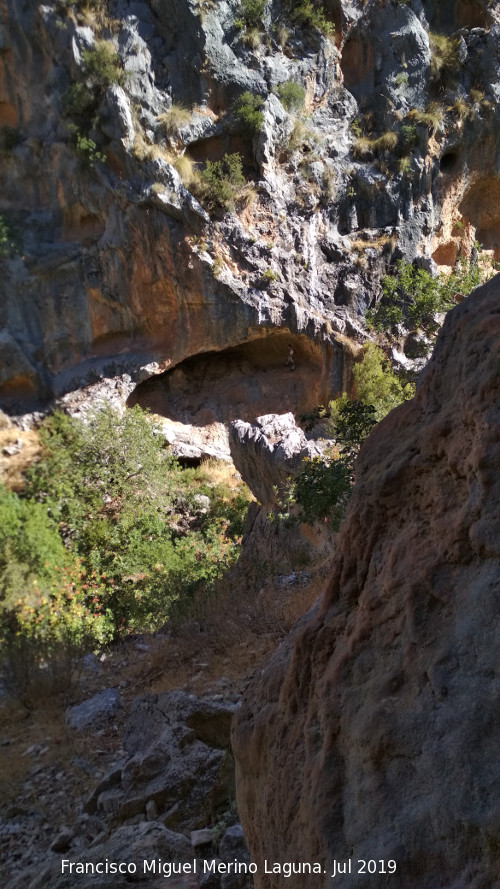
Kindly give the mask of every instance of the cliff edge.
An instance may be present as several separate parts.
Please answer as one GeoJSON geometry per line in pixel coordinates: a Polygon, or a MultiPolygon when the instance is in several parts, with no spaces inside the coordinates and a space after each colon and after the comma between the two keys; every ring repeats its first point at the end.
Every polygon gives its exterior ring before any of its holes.
{"type": "Polygon", "coordinates": [[[500,586],[499,462],[500,456],[500,279],[498,275],[449,314],[414,399],[393,411],[373,432],[360,454],[356,487],[340,535],[330,583],[322,600],[300,623],[250,685],[233,729],[239,810],[252,857],[260,869],[255,886],[319,889],[334,884],[336,889],[389,886],[393,889],[484,889],[498,886],[498,802],[500,785],[498,703],[498,594],[500,586]],[[266,867],[287,862],[319,862],[322,874],[263,874],[266,867]],[[358,861],[375,861],[377,875],[358,874],[358,861]],[[396,861],[396,873],[383,876],[381,862],[396,861]],[[338,867],[350,859],[352,872],[343,876],[338,867]]]}

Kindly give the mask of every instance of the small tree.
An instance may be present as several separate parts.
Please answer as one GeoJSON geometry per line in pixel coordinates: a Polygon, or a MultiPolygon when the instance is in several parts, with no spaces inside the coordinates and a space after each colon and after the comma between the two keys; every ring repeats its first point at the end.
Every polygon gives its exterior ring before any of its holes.
{"type": "Polygon", "coordinates": [[[237,154],[226,154],[222,160],[213,162],[207,161],[203,170],[200,175],[202,190],[201,196],[207,206],[212,209],[230,210],[234,207],[236,195],[245,183],[245,179],[243,175],[241,156],[237,154]]]}
{"type": "Polygon", "coordinates": [[[240,130],[245,134],[252,137],[258,134],[262,128],[264,118],[261,109],[264,103],[263,96],[255,95],[250,92],[246,91],[239,97],[234,106],[234,114],[239,126],[240,130]]]}

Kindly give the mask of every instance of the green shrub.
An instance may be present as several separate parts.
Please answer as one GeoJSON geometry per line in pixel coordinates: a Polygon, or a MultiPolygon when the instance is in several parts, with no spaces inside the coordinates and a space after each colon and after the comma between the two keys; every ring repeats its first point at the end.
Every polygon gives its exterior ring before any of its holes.
{"type": "Polygon", "coordinates": [[[291,22],[299,27],[308,29],[311,28],[319,31],[326,36],[331,36],[334,32],[334,25],[327,17],[323,0],[286,0],[285,8],[291,22]]]}
{"type": "Polygon", "coordinates": [[[399,136],[399,142],[398,147],[400,155],[403,156],[412,151],[416,146],[418,142],[418,133],[415,125],[411,123],[412,124],[403,124],[400,129],[399,136]]]}
{"type": "Polygon", "coordinates": [[[77,131],[75,139],[75,147],[81,158],[83,167],[93,168],[96,162],[104,163],[106,159],[105,155],[97,149],[96,143],[88,137],[77,131]]]}
{"type": "Polygon", "coordinates": [[[484,279],[484,273],[479,264],[467,263],[463,259],[450,277],[440,276],[434,278],[427,272],[403,261],[398,260],[395,273],[384,277],[382,281],[382,298],[375,309],[367,312],[366,317],[368,323],[380,331],[389,331],[396,325],[402,323],[408,329],[421,328],[428,334],[435,332],[436,324],[433,317],[436,313],[446,311],[453,306],[459,295],[465,295],[484,279]]]}
{"type": "MultiPolygon", "coordinates": [[[[362,361],[354,365],[353,374],[357,399],[363,404],[374,408],[374,418],[377,422],[396,406],[413,394],[412,388],[404,385],[396,374],[391,371],[382,350],[370,342],[364,347],[362,361]]],[[[357,431],[357,439],[361,438],[362,428],[357,431]]]]}
{"type": "Polygon", "coordinates": [[[82,57],[85,79],[93,85],[103,91],[113,84],[122,84],[124,80],[124,72],[122,68],[120,58],[112,43],[105,41],[97,41],[94,48],[82,51],[82,57]]]}
{"type": "Polygon", "coordinates": [[[70,666],[85,650],[93,650],[108,639],[133,631],[146,631],[164,624],[174,604],[189,599],[198,590],[209,592],[214,582],[236,559],[248,501],[244,493],[208,483],[202,470],[183,470],[163,447],[163,438],[138,407],[119,416],[106,407],[89,416],[86,424],[58,413],[45,420],[40,431],[45,457],[27,473],[26,486],[22,496],[0,489],[0,654],[5,678],[16,693],[27,698],[33,679],[57,670],[69,680],[70,666]],[[202,492],[210,498],[210,509],[201,513],[194,496],[202,492]]]}
{"type": "Polygon", "coordinates": [[[267,268],[261,275],[259,281],[259,288],[264,289],[270,285],[271,283],[279,278],[279,275],[272,270],[273,269],[267,268]]]}
{"type": "Polygon", "coordinates": [[[75,659],[109,638],[111,627],[106,615],[87,601],[87,594],[81,587],[80,563],[65,548],[58,532],[56,523],[49,517],[46,507],[31,500],[24,500],[0,486],[0,663],[3,679],[10,691],[27,703],[41,671],[55,679],[55,665],[62,670],[61,678],[68,684],[75,659]]]}
{"type": "Polygon", "coordinates": [[[263,113],[261,109],[264,103],[263,97],[255,95],[250,92],[246,91],[236,101],[233,109],[234,115],[239,126],[240,131],[252,138],[257,135],[261,131],[263,123],[263,113]]]}
{"type": "Polygon", "coordinates": [[[321,407],[305,418],[312,426],[319,418],[323,422],[328,436],[335,439],[339,453],[338,457],[328,456],[305,461],[303,468],[293,483],[284,487],[279,499],[278,518],[289,523],[296,503],[300,508],[300,519],[310,524],[316,521],[327,521],[335,531],[340,526],[351,492],[354,481],[356,459],[362,444],[378,421],[399,404],[413,395],[413,386],[401,382],[398,376],[390,370],[382,350],[370,343],[363,349],[363,360],[354,366],[354,379],[357,399],[351,402],[345,394],[330,403],[327,410],[321,407]]]}
{"type": "Polygon", "coordinates": [[[98,125],[98,106],[106,89],[113,84],[123,84],[124,76],[119,57],[113,45],[106,41],[97,41],[94,48],[82,51],[82,80],[70,84],[62,97],[62,108],[64,115],[70,119],[67,124],[69,138],[85,166],[92,168],[96,161],[104,161],[105,157],[98,149],[96,144],[89,134],[90,130],[98,125]]]}
{"type": "Polygon", "coordinates": [[[335,460],[323,460],[319,457],[304,461],[304,467],[294,483],[293,490],[293,499],[301,508],[301,519],[310,525],[317,521],[328,521],[334,530],[338,530],[344,515],[351,491],[352,485],[352,467],[348,461],[341,457],[335,460]]]}
{"type": "MultiPolygon", "coordinates": [[[[97,411],[86,426],[63,415],[55,414],[45,422],[41,431],[46,457],[28,473],[27,494],[44,503],[49,515],[64,532],[73,552],[81,558],[86,578],[104,585],[97,599],[112,621],[114,633],[120,634],[131,629],[145,629],[160,625],[166,619],[171,603],[190,585],[196,585],[216,576],[236,555],[236,539],[225,534],[235,516],[226,516],[220,502],[218,514],[196,517],[195,526],[187,537],[176,529],[180,515],[195,509],[193,497],[199,490],[192,471],[182,471],[175,460],[164,450],[162,438],[139,408],[133,408],[120,417],[108,409],[97,411]]],[[[209,498],[217,503],[221,496],[207,489],[209,498]]]]}
{"type": "Polygon", "coordinates": [[[226,154],[222,160],[213,162],[207,161],[200,175],[202,192],[200,196],[208,208],[212,209],[233,210],[238,192],[245,184],[245,179],[243,175],[241,156],[237,154],[226,154]]]}
{"type": "Polygon", "coordinates": [[[241,28],[261,30],[263,25],[262,20],[266,4],[266,0],[241,0],[239,8],[237,13],[238,17],[234,23],[241,28]]]}
{"type": "Polygon", "coordinates": [[[394,77],[394,82],[396,86],[408,86],[409,82],[408,74],[405,72],[400,72],[394,77]]]}
{"type": "Polygon", "coordinates": [[[299,516],[295,518],[311,524],[317,521],[327,521],[334,530],[338,530],[346,509],[354,481],[355,462],[360,446],[376,423],[374,407],[358,401],[350,402],[345,395],[329,405],[331,419],[326,421],[330,434],[335,436],[340,453],[335,457],[326,455],[321,458],[306,459],[301,471],[293,483],[284,487],[279,498],[277,519],[289,524],[294,521],[292,517],[295,505],[300,507],[299,516]]]}
{"type": "Polygon", "coordinates": [[[303,86],[293,81],[280,84],[276,87],[276,94],[287,111],[299,111],[303,107],[305,99],[305,90],[303,86]]]}

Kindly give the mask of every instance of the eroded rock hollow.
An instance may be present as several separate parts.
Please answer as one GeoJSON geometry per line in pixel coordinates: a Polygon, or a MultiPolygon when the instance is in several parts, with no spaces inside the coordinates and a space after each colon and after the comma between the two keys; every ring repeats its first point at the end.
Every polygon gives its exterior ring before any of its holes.
{"type": "Polygon", "coordinates": [[[498,885],[498,820],[500,727],[498,721],[498,595],[500,591],[499,459],[500,447],[500,275],[475,292],[447,317],[434,355],[412,401],[397,408],[375,429],[360,454],[355,491],[340,535],[329,585],[323,599],[299,624],[254,681],[237,716],[233,731],[239,809],[253,859],[260,865],[256,886],[271,889],[331,886],[336,862],[352,861],[352,873],[334,878],[337,889],[365,888],[367,876],[357,873],[358,860],[375,860],[379,873],[368,885],[407,889],[484,889],[498,885]],[[290,876],[264,873],[264,862],[320,862],[323,874],[290,876]],[[380,860],[397,862],[395,875],[380,875],[380,860]]]}

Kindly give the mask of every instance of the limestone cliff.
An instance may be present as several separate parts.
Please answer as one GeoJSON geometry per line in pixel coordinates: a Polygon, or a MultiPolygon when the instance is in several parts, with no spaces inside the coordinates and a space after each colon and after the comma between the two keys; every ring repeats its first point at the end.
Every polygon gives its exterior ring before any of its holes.
{"type": "MultiPolygon", "coordinates": [[[[251,32],[236,25],[241,12],[238,0],[46,0],[4,0],[0,7],[0,103],[1,149],[0,190],[2,293],[0,308],[0,401],[17,411],[103,376],[130,374],[135,385],[191,359],[188,375],[211,379],[214,352],[233,367],[235,380],[258,376],[281,365],[289,337],[302,360],[291,400],[300,411],[348,385],[352,358],[345,342],[365,337],[362,321],[365,310],[377,297],[380,277],[397,256],[451,267],[459,254],[468,255],[476,235],[492,253],[498,252],[499,30],[497,5],[483,0],[455,3],[337,0],[325,3],[326,16],[336,25],[334,40],[290,17],[290,4],[277,0],[264,4],[261,23],[251,32]],[[241,203],[218,219],[206,212],[192,193],[187,169],[221,158],[227,152],[240,152],[249,188],[241,203]],[[82,98],[89,75],[89,53],[105,44],[118,56],[119,76],[90,80],[93,104],[84,122],[82,98]],[[246,91],[260,97],[262,121],[259,131],[243,133],[234,112],[235,101],[246,91]],[[291,108],[279,90],[292,82],[304,96],[303,109],[291,108]],[[176,128],[165,126],[165,114],[185,106],[176,128]],[[428,102],[439,104],[439,113],[426,117],[428,102]],[[434,30],[449,44],[443,43],[432,44],[434,30]]],[[[263,382],[253,415],[277,410],[263,382]]],[[[169,403],[172,386],[168,372],[164,380],[169,403]]],[[[176,415],[190,408],[186,397],[176,415]]],[[[249,400],[249,385],[238,403],[249,400]]]]}
{"type": "Polygon", "coordinates": [[[329,586],[320,603],[300,621],[291,636],[257,675],[238,714],[234,731],[239,809],[252,856],[261,868],[257,888],[333,886],[334,861],[353,860],[353,874],[335,877],[335,887],[391,886],[395,889],[492,889],[498,885],[499,724],[498,719],[498,595],[500,591],[499,517],[500,283],[499,275],[447,315],[434,355],[413,399],[393,411],[374,430],[360,453],[355,490],[340,534],[329,586]],[[310,876],[263,875],[264,859],[273,862],[319,862],[327,874],[310,876]],[[356,874],[358,860],[375,860],[379,877],[356,874]],[[396,874],[381,877],[379,859],[397,861],[396,874]]]}

